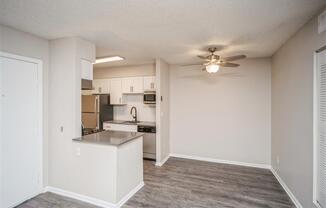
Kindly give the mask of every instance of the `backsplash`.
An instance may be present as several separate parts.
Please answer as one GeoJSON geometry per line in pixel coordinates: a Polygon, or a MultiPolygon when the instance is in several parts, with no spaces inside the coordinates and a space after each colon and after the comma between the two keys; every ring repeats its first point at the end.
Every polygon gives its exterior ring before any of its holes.
{"type": "Polygon", "coordinates": [[[130,114],[130,110],[133,105],[137,108],[137,119],[140,121],[156,122],[156,108],[143,103],[143,95],[123,95],[123,99],[126,104],[127,102],[127,105],[121,106],[114,106],[114,119],[117,120],[132,120],[132,116],[130,114]]]}

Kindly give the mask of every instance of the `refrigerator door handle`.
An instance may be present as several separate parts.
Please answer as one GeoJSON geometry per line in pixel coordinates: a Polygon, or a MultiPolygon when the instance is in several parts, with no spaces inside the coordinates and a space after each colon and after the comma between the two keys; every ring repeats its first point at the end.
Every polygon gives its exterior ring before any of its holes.
{"type": "Polygon", "coordinates": [[[99,107],[98,100],[98,96],[96,96],[95,100],[95,104],[94,109],[95,107],[96,122],[96,129],[99,129],[99,107]]]}

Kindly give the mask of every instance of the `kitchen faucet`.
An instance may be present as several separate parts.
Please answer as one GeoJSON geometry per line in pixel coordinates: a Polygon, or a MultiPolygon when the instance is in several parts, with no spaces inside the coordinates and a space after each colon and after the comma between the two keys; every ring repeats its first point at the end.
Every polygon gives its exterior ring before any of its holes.
{"type": "Polygon", "coordinates": [[[134,120],[134,122],[137,122],[137,110],[135,106],[132,106],[131,111],[130,109],[130,113],[134,120]],[[135,111],[134,115],[133,112],[133,111],[135,111]]]}

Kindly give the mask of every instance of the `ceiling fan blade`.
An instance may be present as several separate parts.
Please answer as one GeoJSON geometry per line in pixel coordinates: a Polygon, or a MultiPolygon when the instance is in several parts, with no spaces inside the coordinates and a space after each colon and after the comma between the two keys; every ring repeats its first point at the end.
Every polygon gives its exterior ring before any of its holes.
{"type": "Polygon", "coordinates": [[[243,59],[247,58],[246,57],[245,55],[239,55],[235,56],[227,57],[223,58],[224,61],[233,61],[243,59]]]}
{"type": "Polygon", "coordinates": [[[197,57],[201,59],[208,60],[209,60],[209,57],[198,55],[197,57]]]}
{"type": "Polygon", "coordinates": [[[194,66],[202,66],[204,64],[199,63],[197,64],[190,64],[180,65],[181,67],[194,66]]]}
{"type": "Polygon", "coordinates": [[[222,67],[236,67],[241,66],[239,64],[231,63],[219,63],[218,65],[222,67]]]}

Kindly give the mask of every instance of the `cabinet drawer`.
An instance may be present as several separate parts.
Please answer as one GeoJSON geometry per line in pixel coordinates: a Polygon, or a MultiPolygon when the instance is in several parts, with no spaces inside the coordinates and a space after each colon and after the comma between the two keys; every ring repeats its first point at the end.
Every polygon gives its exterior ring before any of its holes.
{"type": "Polygon", "coordinates": [[[120,131],[133,132],[137,132],[137,125],[131,125],[117,124],[107,123],[103,123],[103,129],[105,130],[120,131]]]}

